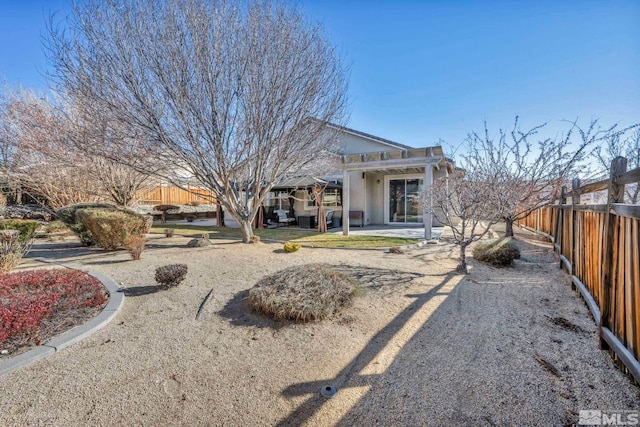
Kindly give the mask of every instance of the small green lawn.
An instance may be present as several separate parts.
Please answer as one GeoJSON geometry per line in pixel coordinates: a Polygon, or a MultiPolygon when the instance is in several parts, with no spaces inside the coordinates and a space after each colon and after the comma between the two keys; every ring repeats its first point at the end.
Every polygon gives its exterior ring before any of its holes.
{"type": "MultiPolygon", "coordinates": [[[[304,230],[292,228],[280,228],[276,229],[257,229],[253,231],[262,239],[282,241],[294,241],[305,245],[343,248],[347,247],[356,248],[375,248],[408,245],[418,243],[418,239],[378,236],[353,235],[347,236],[334,233],[318,233],[312,230],[304,230]]],[[[241,233],[239,229],[184,225],[168,224],[162,224],[152,227],[150,233],[155,234],[164,234],[164,229],[171,228],[176,234],[191,237],[196,237],[204,233],[209,233],[212,238],[241,238],[241,233]]]]}

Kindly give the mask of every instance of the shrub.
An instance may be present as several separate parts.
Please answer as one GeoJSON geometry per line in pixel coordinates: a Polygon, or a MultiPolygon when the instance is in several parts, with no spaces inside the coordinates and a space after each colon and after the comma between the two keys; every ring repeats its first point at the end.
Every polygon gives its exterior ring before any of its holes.
{"type": "Polygon", "coordinates": [[[88,246],[93,246],[97,244],[97,240],[81,221],[78,220],[77,215],[77,211],[85,209],[99,209],[113,211],[117,211],[118,209],[115,205],[102,203],[78,203],[61,208],[56,211],[56,214],[61,221],[68,226],[71,231],[78,237],[83,245],[88,246]]]}
{"type": "Polygon", "coordinates": [[[23,256],[28,250],[28,244],[21,243],[20,238],[20,233],[16,230],[0,230],[0,272],[4,273],[10,271],[19,264],[23,256]]]}
{"type": "Polygon", "coordinates": [[[38,270],[7,274],[0,276],[0,345],[9,338],[26,336],[30,340],[38,337],[43,321],[52,316],[62,312],[65,317],[69,310],[83,310],[88,307],[98,307],[104,305],[107,300],[104,289],[99,281],[86,273],[74,270],[55,269],[57,270],[38,270]]]}
{"type": "Polygon", "coordinates": [[[195,238],[190,240],[187,244],[188,247],[202,247],[209,246],[212,244],[211,243],[207,237],[207,239],[203,238],[195,238]]]}
{"type": "Polygon", "coordinates": [[[295,252],[299,250],[301,246],[299,245],[301,244],[290,242],[286,242],[284,245],[283,250],[284,248],[284,252],[289,253],[295,252]]]}
{"type": "Polygon", "coordinates": [[[142,236],[148,232],[149,226],[148,218],[130,211],[122,210],[113,210],[96,208],[94,209],[80,209],[76,211],[76,218],[91,235],[97,244],[107,250],[113,250],[125,246],[125,242],[129,237],[136,236],[142,236]]]}
{"type": "Polygon", "coordinates": [[[173,287],[179,285],[179,283],[183,281],[187,273],[187,264],[170,264],[164,266],[158,267],[155,272],[155,279],[158,284],[165,288],[173,287]]]}
{"type": "Polygon", "coordinates": [[[167,228],[168,229],[164,229],[164,233],[167,238],[173,237],[176,230],[167,228]]]}
{"type": "Polygon", "coordinates": [[[189,241],[187,244],[188,247],[201,247],[210,246],[211,244],[208,233],[203,233],[200,238],[195,238],[189,241]]]}
{"type": "Polygon", "coordinates": [[[305,322],[312,320],[319,320],[336,314],[344,307],[350,305],[358,289],[355,281],[343,273],[334,270],[322,264],[311,264],[302,266],[291,267],[264,278],[250,290],[248,302],[250,307],[277,320],[286,319],[305,322]]]}
{"type": "Polygon", "coordinates": [[[520,259],[520,252],[515,241],[512,237],[505,237],[503,238],[497,239],[485,242],[480,242],[473,248],[473,257],[477,260],[490,265],[498,267],[504,267],[512,265],[514,259],[520,259]]]}
{"type": "Polygon", "coordinates": [[[25,220],[13,219],[11,220],[6,220],[0,221],[0,229],[6,229],[17,230],[19,233],[19,239],[21,243],[29,242],[34,238],[37,231],[40,227],[40,223],[36,221],[32,220],[25,220]]]}
{"type": "Polygon", "coordinates": [[[144,251],[146,242],[145,238],[141,236],[133,236],[126,239],[124,243],[124,246],[131,256],[133,260],[140,260],[141,254],[144,251]]]}
{"type": "Polygon", "coordinates": [[[65,223],[59,220],[57,220],[49,223],[44,226],[44,229],[45,233],[53,233],[64,232],[68,230],[70,230],[69,229],[65,223]]]}

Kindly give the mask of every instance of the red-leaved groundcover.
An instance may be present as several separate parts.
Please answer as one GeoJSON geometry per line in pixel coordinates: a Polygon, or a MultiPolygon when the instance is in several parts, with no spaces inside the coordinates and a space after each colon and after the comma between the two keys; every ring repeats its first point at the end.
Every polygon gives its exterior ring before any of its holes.
{"type": "Polygon", "coordinates": [[[100,281],[84,272],[65,269],[51,269],[49,270],[36,270],[0,275],[0,348],[8,349],[12,353],[18,349],[33,344],[38,344],[45,339],[81,323],[97,314],[108,300],[105,290],[100,281]]]}

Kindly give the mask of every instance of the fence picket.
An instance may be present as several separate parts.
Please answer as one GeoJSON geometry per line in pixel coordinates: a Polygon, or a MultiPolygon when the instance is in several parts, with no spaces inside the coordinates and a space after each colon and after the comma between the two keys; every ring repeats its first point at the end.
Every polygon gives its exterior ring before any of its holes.
{"type": "Polygon", "coordinates": [[[532,231],[547,235],[554,243],[554,247],[560,256],[560,267],[572,275],[571,283],[582,295],[598,323],[601,348],[610,350],[615,361],[635,378],[636,382],[640,381],[640,205],[623,205],[624,185],[640,179],[640,168],[626,172],[626,159],[619,157],[612,161],[609,179],[581,186],[579,182],[574,180],[571,193],[563,187],[558,205],[545,206],[519,221],[517,225],[524,225],[532,231]],[[579,205],[579,196],[606,187],[608,191],[607,205],[579,205]],[[567,205],[566,197],[572,197],[571,204],[567,205]]]}

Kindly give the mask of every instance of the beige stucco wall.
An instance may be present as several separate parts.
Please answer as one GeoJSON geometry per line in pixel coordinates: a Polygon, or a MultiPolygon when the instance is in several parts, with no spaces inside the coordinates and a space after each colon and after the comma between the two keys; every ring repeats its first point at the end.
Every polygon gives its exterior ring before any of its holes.
{"type": "Polygon", "coordinates": [[[380,173],[370,172],[366,172],[366,185],[367,189],[366,198],[366,213],[365,218],[366,224],[376,224],[380,225],[384,223],[384,175],[380,173]]]}

